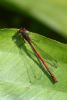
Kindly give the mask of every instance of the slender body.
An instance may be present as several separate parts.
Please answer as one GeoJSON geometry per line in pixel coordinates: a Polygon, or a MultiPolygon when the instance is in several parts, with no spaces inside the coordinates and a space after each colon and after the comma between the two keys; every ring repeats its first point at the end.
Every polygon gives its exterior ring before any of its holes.
{"type": "Polygon", "coordinates": [[[57,80],[53,73],[49,70],[48,66],[45,61],[44,61],[40,55],[36,50],[32,44],[32,41],[28,34],[28,32],[24,27],[22,30],[22,27],[19,31],[20,35],[28,42],[32,49],[35,53],[36,55],[40,60],[44,66],[44,70],[46,68],[52,78],[54,82],[57,82],[57,80]]]}

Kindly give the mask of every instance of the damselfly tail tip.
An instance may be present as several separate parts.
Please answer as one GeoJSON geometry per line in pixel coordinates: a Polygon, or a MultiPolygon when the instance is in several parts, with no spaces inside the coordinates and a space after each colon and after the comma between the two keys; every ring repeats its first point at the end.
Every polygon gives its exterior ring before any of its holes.
{"type": "Polygon", "coordinates": [[[53,75],[51,75],[52,78],[54,83],[57,83],[58,82],[57,78],[53,75]]]}

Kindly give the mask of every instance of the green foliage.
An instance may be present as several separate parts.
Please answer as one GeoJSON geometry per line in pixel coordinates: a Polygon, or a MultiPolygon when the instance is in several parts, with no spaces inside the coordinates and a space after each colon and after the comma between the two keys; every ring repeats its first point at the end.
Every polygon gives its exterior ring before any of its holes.
{"type": "MultiPolygon", "coordinates": [[[[38,60],[28,44],[24,42],[24,40],[20,38],[17,33],[17,29],[0,29],[0,100],[31,100],[29,99],[36,100],[67,100],[67,45],[61,43],[50,39],[43,36],[39,35],[35,33],[29,32],[30,36],[36,44],[40,47],[39,51],[41,54],[45,54],[45,52],[50,56],[57,61],[57,68],[50,66],[50,64],[49,63],[50,68],[54,73],[56,76],[58,80],[58,83],[54,84],[52,82],[46,73],[47,72],[43,72],[43,70],[39,67],[41,66],[38,60]]],[[[44,60],[45,60],[45,56],[43,55],[44,60]]],[[[48,62],[49,58],[49,56],[47,59],[48,62]]],[[[52,59],[51,62],[53,63],[52,59]]]]}
{"type": "Polygon", "coordinates": [[[43,23],[44,24],[48,25],[49,27],[59,32],[60,35],[66,38],[67,38],[67,1],[65,0],[54,0],[56,1],[52,0],[3,0],[5,1],[1,0],[0,3],[2,5],[6,6],[6,8],[10,8],[12,10],[20,13],[23,14],[23,12],[26,12],[26,16],[27,14],[32,16],[43,23]]]}

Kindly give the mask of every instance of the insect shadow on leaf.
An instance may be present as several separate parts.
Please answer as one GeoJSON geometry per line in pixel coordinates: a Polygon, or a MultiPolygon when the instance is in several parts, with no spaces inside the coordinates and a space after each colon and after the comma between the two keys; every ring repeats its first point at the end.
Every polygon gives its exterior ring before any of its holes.
{"type": "MultiPolygon", "coordinates": [[[[23,50],[27,55],[27,57],[28,55],[30,59],[31,58],[37,65],[38,66],[39,66],[42,71],[43,71],[53,84],[55,83],[52,79],[50,75],[49,74],[46,69],[44,70],[43,66],[39,59],[36,55],[34,51],[34,53],[37,58],[38,61],[35,60],[31,55],[29,51],[29,49],[28,51],[25,45],[26,42],[25,42],[24,38],[21,37],[17,31],[13,37],[12,35],[12,41],[13,39],[15,43],[20,50],[22,50],[23,48],[23,50]]],[[[34,74],[35,79],[36,77],[36,75],[34,74]]],[[[30,76],[29,77],[30,79],[30,76]]],[[[31,83],[31,80],[30,81],[31,83]]]]}

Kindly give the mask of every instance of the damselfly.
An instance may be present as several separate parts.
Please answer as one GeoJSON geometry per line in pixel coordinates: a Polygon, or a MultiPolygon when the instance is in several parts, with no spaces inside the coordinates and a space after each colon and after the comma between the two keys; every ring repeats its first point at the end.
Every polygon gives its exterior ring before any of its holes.
{"type": "MultiPolygon", "coordinates": [[[[35,50],[34,43],[33,44],[32,40],[29,35],[28,32],[30,31],[28,31],[24,28],[20,28],[19,31],[18,31],[22,38],[23,36],[24,40],[26,40],[32,49],[35,53],[38,58],[43,65],[44,70],[46,67],[46,69],[53,80],[55,82],[57,82],[57,78],[55,76],[50,70],[48,66],[41,56],[40,55],[36,49],[35,50]]],[[[47,56],[48,56],[48,55],[47,54],[47,56]]]]}

